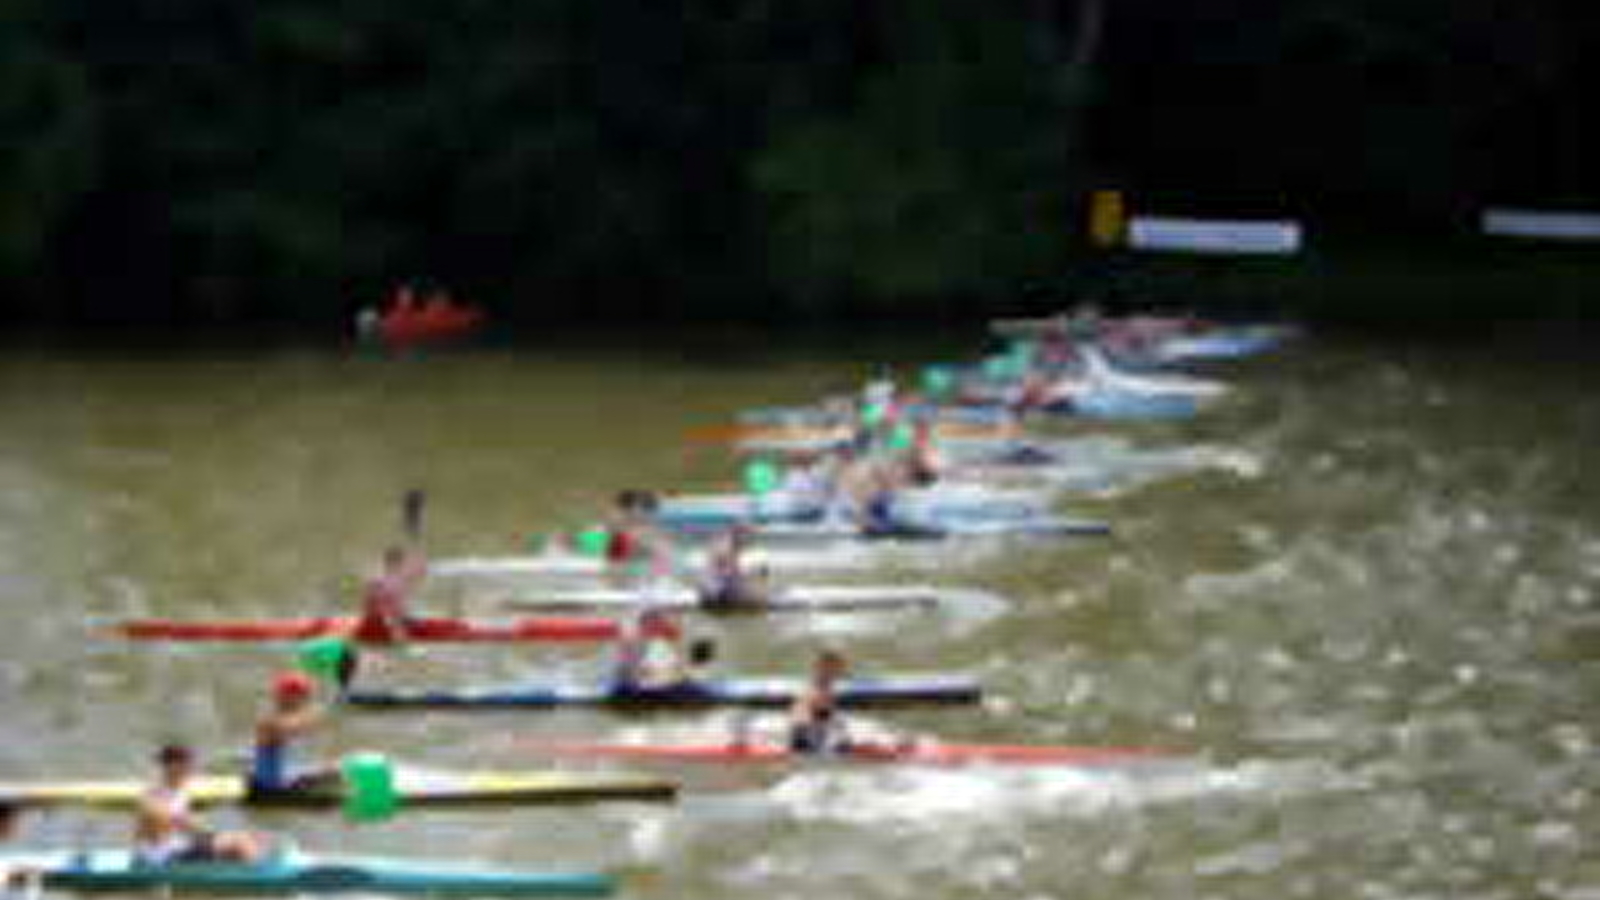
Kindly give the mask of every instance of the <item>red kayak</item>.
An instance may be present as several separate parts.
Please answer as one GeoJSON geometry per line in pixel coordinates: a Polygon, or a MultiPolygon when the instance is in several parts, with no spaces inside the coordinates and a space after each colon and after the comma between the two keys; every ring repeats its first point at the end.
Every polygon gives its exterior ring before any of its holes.
{"type": "MultiPolygon", "coordinates": [[[[117,631],[127,638],[142,640],[205,641],[262,641],[295,640],[346,634],[365,643],[392,643],[394,637],[368,628],[351,634],[357,620],[350,616],[258,620],[208,621],[180,621],[161,619],[134,620],[118,624],[117,631]]],[[[473,621],[449,618],[417,618],[409,620],[406,640],[428,642],[544,642],[613,640],[620,635],[620,621],[602,617],[535,617],[498,621],[473,621]]]]}
{"type": "Polygon", "coordinates": [[[440,295],[420,302],[410,298],[397,300],[382,314],[378,324],[378,336],[391,347],[404,347],[455,340],[471,335],[484,323],[484,313],[479,307],[454,302],[440,295]]]}
{"type": "Polygon", "coordinates": [[[990,765],[1017,766],[1050,765],[1079,766],[1109,765],[1172,757],[1174,751],[1144,747],[1045,746],[982,744],[952,744],[923,740],[907,742],[867,742],[820,754],[801,754],[771,743],[662,745],[646,745],[537,740],[519,743],[520,747],[553,756],[686,763],[737,763],[780,764],[810,761],[881,763],[939,766],[990,765]]]}

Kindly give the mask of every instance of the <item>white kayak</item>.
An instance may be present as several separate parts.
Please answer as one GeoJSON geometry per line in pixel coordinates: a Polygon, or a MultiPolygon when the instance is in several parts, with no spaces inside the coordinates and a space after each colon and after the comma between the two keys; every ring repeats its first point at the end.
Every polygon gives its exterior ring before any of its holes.
{"type": "Polygon", "coordinates": [[[935,606],[958,602],[972,592],[929,585],[794,585],[777,588],[768,600],[758,605],[721,605],[705,603],[698,591],[691,587],[676,584],[645,585],[637,589],[595,588],[572,588],[541,591],[537,597],[519,597],[506,601],[504,605],[517,609],[601,609],[646,607],[736,613],[837,611],[856,611],[935,606]]]}
{"type": "MultiPolygon", "coordinates": [[[[993,488],[970,484],[942,485],[898,491],[895,508],[915,517],[979,518],[1021,517],[1045,513],[1049,507],[1049,498],[1036,491],[993,488]]],[[[828,503],[815,491],[781,489],[760,497],[744,493],[688,494],[669,497],[662,502],[658,515],[665,519],[724,518],[757,521],[799,520],[824,517],[828,503]]]]}
{"type": "Polygon", "coordinates": [[[1085,364],[1084,377],[1101,389],[1147,395],[1177,395],[1200,399],[1215,398],[1227,393],[1230,388],[1221,382],[1176,374],[1138,375],[1120,370],[1109,361],[1099,347],[1088,345],[1080,350],[1085,364]]]}
{"type": "Polygon", "coordinates": [[[1058,538],[1110,535],[1112,527],[1104,521],[1051,515],[1035,515],[1024,518],[978,521],[923,522],[911,520],[887,529],[869,530],[854,522],[828,521],[792,523],[762,523],[751,527],[757,541],[787,544],[883,543],[898,544],[936,544],[978,539],[1033,538],[1058,538]]]}
{"type": "MultiPolygon", "coordinates": [[[[599,558],[563,551],[515,556],[484,556],[449,558],[429,563],[429,575],[440,577],[496,577],[562,580],[633,579],[657,579],[679,573],[642,571],[634,567],[617,567],[599,558]]],[[[926,554],[897,553],[855,542],[833,542],[830,546],[797,548],[763,548],[748,555],[747,560],[751,566],[762,566],[775,573],[863,572],[891,563],[918,565],[936,564],[939,560],[926,554]]],[[[703,551],[685,553],[678,567],[679,572],[703,572],[707,561],[703,551]]]]}

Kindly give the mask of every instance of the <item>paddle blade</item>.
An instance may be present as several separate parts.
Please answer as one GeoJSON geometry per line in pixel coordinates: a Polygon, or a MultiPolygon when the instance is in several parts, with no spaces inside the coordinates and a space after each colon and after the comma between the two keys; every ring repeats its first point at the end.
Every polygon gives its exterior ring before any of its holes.
{"type": "Polygon", "coordinates": [[[390,818],[399,807],[399,798],[395,787],[393,769],[387,757],[376,753],[357,753],[346,756],[341,763],[341,771],[345,784],[343,811],[346,818],[353,822],[374,822],[390,818]]]}
{"type": "Polygon", "coordinates": [[[746,466],[743,474],[745,487],[750,494],[757,497],[765,496],[777,488],[781,480],[781,475],[777,466],[769,460],[759,458],[750,461],[746,466]]]}
{"type": "Polygon", "coordinates": [[[346,639],[335,636],[328,636],[307,640],[300,645],[297,652],[297,661],[300,669],[324,684],[338,684],[344,676],[351,647],[346,639]]]}
{"type": "Polygon", "coordinates": [[[610,539],[609,529],[604,526],[596,525],[581,530],[574,537],[574,543],[579,553],[586,556],[599,558],[605,555],[610,539]]]}

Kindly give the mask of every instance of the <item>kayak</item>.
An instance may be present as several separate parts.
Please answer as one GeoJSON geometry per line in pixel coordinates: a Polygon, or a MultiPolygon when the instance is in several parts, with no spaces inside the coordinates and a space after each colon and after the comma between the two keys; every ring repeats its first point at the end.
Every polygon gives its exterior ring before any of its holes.
{"type": "MultiPolygon", "coordinates": [[[[804,680],[781,678],[713,679],[671,686],[622,689],[607,685],[514,685],[498,687],[413,691],[351,691],[346,702],[364,707],[497,708],[548,708],[595,706],[634,710],[701,708],[718,706],[777,707],[789,705],[805,688],[804,680]]],[[[835,692],[841,707],[885,706],[908,704],[975,703],[981,701],[981,689],[975,680],[962,676],[936,675],[901,675],[841,680],[835,692]]]]}
{"type": "MultiPolygon", "coordinates": [[[[493,622],[443,618],[410,619],[406,640],[422,642],[548,642],[613,640],[620,634],[620,624],[612,619],[584,617],[540,617],[493,622]]],[[[356,618],[336,616],[253,620],[187,621],[160,619],[133,620],[121,623],[116,628],[123,636],[137,640],[199,641],[255,641],[300,640],[315,637],[350,633],[356,622],[356,618]]],[[[353,635],[357,640],[370,643],[393,643],[382,635],[357,633],[353,635]]]]}
{"type": "Polygon", "coordinates": [[[20,869],[37,873],[44,887],[79,891],[110,892],[144,891],[259,894],[340,893],[527,897],[532,896],[606,896],[616,888],[613,877],[599,873],[552,873],[444,866],[420,860],[310,855],[293,849],[272,853],[259,862],[202,861],[155,864],[139,860],[127,849],[97,849],[0,853],[0,870],[20,869]]]}
{"type": "Polygon", "coordinates": [[[816,761],[833,762],[889,763],[937,766],[990,765],[1059,765],[1084,766],[1116,764],[1171,756],[1170,751],[1144,747],[1058,746],[986,744],[958,744],[919,740],[908,742],[863,742],[817,754],[797,753],[782,745],[767,743],[722,743],[667,745],[627,744],[536,740],[521,742],[517,746],[550,756],[592,759],[619,759],[639,763],[657,762],[735,764],[787,764],[816,761]]]}
{"type": "Polygon", "coordinates": [[[1193,360],[1220,360],[1237,359],[1260,354],[1275,348],[1293,335],[1293,328],[1279,326],[1258,325],[1216,329],[1198,334],[1173,337],[1159,344],[1154,352],[1158,359],[1170,362],[1193,360]]]}
{"type": "MultiPolygon", "coordinates": [[[[436,577],[462,577],[466,576],[532,578],[559,580],[594,580],[614,574],[627,574],[629,569],[619,570],[600,558],[564,552],[546,552],[522,556],[470,557],[453,558],[430,563],[430,575],[436,577]]],[[[779,549],[763,548],[749,555],[751,565],[761,565],[774,572],[854,572],[879,567],[883,559],[857,546],[842,549],[779,549]]],[[[704,552],[692,552],[685,555],[682,567],[690,570],[703,570],[706,562],[704,552]]]]}
{"type": "Polygon", "coordinates": [[[1229,387],[1221,382],[1178,374],[1135,374],[1117,369],[1103,352],[1091,346],[1082,351],[1086,375],[1098,390],[1160,396],[1167,395],[1186,396],[1201,400],[1220,396],[1228,392],[1229,387]]]}
{"type": "Polygon", "coordinates": [[[484,321],[484,312],[476,307],[451,304],[426,304],[412,312],[395,307],[384,314],[378,325],[378,335],[386,345],[397,348],[454,340],[468,336],[477,331],[484,321]]]}
{"type": "MultiPolygon", "coordinates": [[[[884,530],[865,530],[858,524],[838,521],[758,523],[751,525],[751,535],[760,541],[800,542],[830,541],[901,542],[936,542],[980,538],[1105,536],[1111,533],[1111,526],[1104,521],[1045,515],[1035,515],[1027,518],[970,521],[910,520],[884,530]]],[[[670,530],[685,537],[715,535],[720,528],[679,525],[670,530]]]]}
{"type": "MultiPolygon", "coordinates": [[[[825,519],[829,510],[825,499],[814,491],[780,490],[757,497],[746,494],[700,494],[669,498],[662,503],[656,515],[658,521],[669,527],[727,527],[737,523],[810,522],[825,519]]],[[[896,493],[894,508],[911,516],[945,519],[1009,519],[1043,514],[1049,506],[1034,492],[993,490],[973,486],[913,488],[896,493]]]]}
{"type": "MultiPolygon", "coordinates": [[[[834,428],[854,425],[859,419],[859,412],[844,413],[823,405],[812,406],[766,407],[742,411],[738,416],[741,426],[814,427],[834,428]]],[[[996,425],[1004,418],[987,411],[923,403],[900,407],[899,413],[903,420],[914,422],[925,421],[969,425],[996,425]]]]}
{"type": "Polygon", "coordinates": [[[636,589],[584,588],[545,591],[538,598],[520,598],[507,601],[506,606],[519,609],[628,609],[644,607],[693,610],[730,614],[872,610],[913,607],[931,607],[953,599],[958,592],[934,586],[868,585],[803,585],[780,587],[764,603],[757,605],[708,605],[703,602],[698,591],[686,585],[644,585],[636,589]]]}
{"type": "MultiPolygon", "coordinates": [[[[1191,418],[1197,414],[1206,398],[1183,392],[1156,392],[1131,390],[1115,387],[1093,387],[1088,389],[1069,389],[1058,391],[1055,397],[1030,408],[1029,412],[1034,413],[1112,421],[1191,418]]],[[[1009,388],[1003,385],[981,385],[964,389],[960,402],[985,408],[1006,405],[1009,388]]]]}
{"type": "MultiPolygon", "coordinates": [[[[395,789],[402,806],[440,806],[648,800],[666,800],[675,797],[676,785],[656,778],[620,773],[542,771],[458,773],[396,766],[395,789]]],[[[0,802],[29,806],[84,806],[126,808],[136,805],[149,784],[133,778],[45,782],[0,782],[0,802]]],[[[241,775],[198,776],[191,783],[191,796],[200,805],[243,804],[301,809],[336,809],[344,800],[344,788],[338,783],[261,795],[251,793],[241,775]]]]}
{"type": "MultiPolygon", "coordinates": [[[[760,441],[815,440],[848,443],[854,436],[855,429],[848,425],[758,425],[738,425],[725,430],[729,441],[744,445],[760,441]]],[[[935,423],[932,427],[932,437],[939,440],[970,438],[992,438],[1009,433],[1011,429],[1008,424],[1000,421],[991,421],[989,416],[978,417],[968,414],[969,421],[951,421],[935,423]]]]}
{"type": "Polygon", "coordinates": [[[1159,394],[1114,390],[1093,390],[1044,407],[1040,410],[1046,413],[1112,421],[1155,420],[1174,420],[1192,418],[1200,411],[1201,402],[1198,398],[1183,394],[1159,394]]]}
{"type": "MultiPolygon", "coordinates": [[[[758,455],[763,454],[811,457],[837,450],[849,444],[850,439],[817,429],[791,429],[741,438],[734,446],[735,451],[745,455],[758,455]]],[[[996,429],[989,432],[950,436],[940,436],[935,439],[938,448],[941,452],[982,450],[1014,442],[1017,438],[1008,430],[996,429]]],[[[981,398],[977,404],[966,404],[967,408],[998,409],[1000,404],[981,398]]]]}

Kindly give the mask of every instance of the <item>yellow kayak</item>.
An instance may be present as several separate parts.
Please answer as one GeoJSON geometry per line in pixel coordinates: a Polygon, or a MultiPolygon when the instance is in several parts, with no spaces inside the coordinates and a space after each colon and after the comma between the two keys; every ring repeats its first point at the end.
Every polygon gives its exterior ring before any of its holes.
{"type": "MultiPolygon", "coordinates": [[[[622,773],[542,771],[465,773],[401,768],[395,771],[395,789],[402,805],[435,806],[505,803],[510,804],[593,802],[613,800],[670,800],[676,795],[676,784],[658,778],[622,773]]],[[[128,779],[66,781],[0,782],[0,802],[32,806],[72,805],[106,807],[130,807],[149,787],[148,781],[128,779]]],[[[190,793],[195,802],[202,805],[241,804],[296,808],[326,808],[338,806],[344,799],[344,785],[336,783],[305,789],[253,796],[241,775],[210,775],[192,779],[190,793]]]]}

